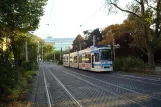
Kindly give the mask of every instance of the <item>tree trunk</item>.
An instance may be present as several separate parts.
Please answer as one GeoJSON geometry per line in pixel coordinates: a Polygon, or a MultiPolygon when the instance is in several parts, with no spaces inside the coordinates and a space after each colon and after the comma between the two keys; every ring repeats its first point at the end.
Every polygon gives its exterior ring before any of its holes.
{"type": "Polygon", "coordinates": [[[14,43],[14,38],[11,37],[11,45],[14,57],[14,62],[16,69],[18,66],[18,58],[16,50],[15,41],[14,43]]]}
{"type": "Polygon", "coordinates": [[[155,62],[154,61],[154,50],[150,45],[148,48],[148,64],[154,66],[155,62]]]}

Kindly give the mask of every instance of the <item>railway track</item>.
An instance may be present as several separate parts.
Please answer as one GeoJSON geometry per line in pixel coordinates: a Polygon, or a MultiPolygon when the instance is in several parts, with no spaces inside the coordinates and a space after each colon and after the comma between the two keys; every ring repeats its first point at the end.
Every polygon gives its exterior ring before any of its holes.
{"type": "MultiPolygon", "coordinates": [[[[75,77],[90,84],[92,84],[96,86],[101,86],[97,88],[103,89],[102,88],[104,89],[105,87],[106,91],[110,91],[106,89],[109,88],[104,86],[109,85],[118,89],[118,90],[122,90],[126,91],[125,93],[129,93],[131,94],[124,96],[120,96],[123,98],[131,101],[142,106],[153,107],[153,106],[156,107],[160,107],[161,103],[160,95],[159,97],[156,97],[152,95],[145,93],[138,92],[134,90],[129,89],[125,87],[124,87],[114,84],[104,81],[103,81],[99,79],[94,78],[90,76],[85,75],[75,72],[71,71],[73,70],[68,70],[57,67],[57,69],[61,70],[62,72],[67,73],[67,74],[75,77]],[[141,102],[141,100],[144,101],[147,99],[151,99],[154,101],[152,102],[141,102]],[[102,85],[99,85],[100,84],[102,85]],[[139,97],[141,98],[138,98],[139,97]]],[[[119,92],[121,93],[117,93],[121,95],[121,94],[125,94],[123,93],[125,92],[119,92]]],[[[152,84],[155,85],[161,85],[159,84],[152,84]]],[[[111,92],[115,92],[113,91],[111,90],[111,92]]]]}
{"type": "Polygon", "coordinates": [[[44,68],[41,69],[43,69],[44,81],[46,94],[48,101],[47,99],[48,105],[48,107],[83,107],[75,98],[70,92],[58,78],[50,71],[46,68],[44,71],[44,68]],[[59,90],[61,91],[59,92],[58,92],[51,89],[56,88],[59,90]],[[49,80],[49,75],[50,75],[50,79],[49,80]],[[48,78],[45,77],[47,77],[48,75],[48,78]]]}
{"type": "Polygon", "coordinates": [[[155,85],[155,81],[150,79],[146,81],[146,78],[135,77],[131,78],[126,76],[122,76],[118,77],[116,75],[106,74],[106,80],[104,75],[100,73],[93,73],[82,71],[76,69],[66,68],[59,66],[47,63],[43,63],[45,64],[42,64],[40,68],[41,68],[39,75],[37,87],[38,87],[36,97],[39,97],[39,92],[41,97],[42,96],[45,98],[41,98],[36,102],[44,100],[43,102],[49,107],[160,107],[161,105],[161,95],[159,94],[153,94],[153,91],[157,91],[161,93],[161,90],[160,81],[156,79],[157,83],[155,85]],[[152,89],[147,89],[145,88],[148,87],[152,86],[152,89]],[[126,83],[121,83],[120,81],[124,81],[126,83]],[[114,80],[109,80],[112,79],[114,80]]]}

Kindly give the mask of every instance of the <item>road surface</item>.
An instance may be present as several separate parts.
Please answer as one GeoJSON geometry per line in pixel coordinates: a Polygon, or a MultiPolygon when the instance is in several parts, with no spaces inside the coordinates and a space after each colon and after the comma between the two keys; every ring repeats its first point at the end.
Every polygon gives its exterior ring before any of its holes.
{"type": "Polygon", "coordinates": [[[33,107],[89,107],[161,107],[161,79],[157,77],[138,76],[134,75],[125,74],[111,73],[95,73],[71,68],[67,68],[62,66],[51,63],[41,63],[38,71],[38,75],[37,75],[33,84],[32,94],[31,92],[29,99],[30,102],[33,107]]]}

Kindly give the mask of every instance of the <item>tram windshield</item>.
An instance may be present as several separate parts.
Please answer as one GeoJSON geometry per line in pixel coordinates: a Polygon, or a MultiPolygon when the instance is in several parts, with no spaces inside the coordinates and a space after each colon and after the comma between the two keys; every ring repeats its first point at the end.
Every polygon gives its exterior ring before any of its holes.
{"type": "Polygon", "coordinates": [[[101,54],[101,60],[111,60],[111,50],[106,49],[102,49],[100,50],[101,54]]]}

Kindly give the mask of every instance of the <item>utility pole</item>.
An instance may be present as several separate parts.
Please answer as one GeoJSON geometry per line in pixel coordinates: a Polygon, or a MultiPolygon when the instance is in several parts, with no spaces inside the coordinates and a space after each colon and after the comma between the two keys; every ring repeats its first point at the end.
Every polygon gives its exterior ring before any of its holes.
{"type": "Polygon", "coordinates": [[[62,58],[61,59],[62,55],[62,43],[61,41],[61,45],[60,56],[60,62],[62,58]]]}
{"type": "Polygon", "coordinates": [[[25,49],[26,57],[26,61],[28,61],[28,51],[27,42],[26,40],[25,49]]]}
{"type": "Polygon", "coordinates": [[[113,41],[113,56],[114,54],[113,58],[114,56],[114,62],[115,60],[115,47],[114,38],[113,41]]]}
{"type": "Polygon", "coordinates": [[[112,42],[113,48],[113,52],[114,62],[115,60],[115,49],[120,47],[120,45],[118,43],[116,46],[113,38],[113,44],[112,42]]]}
{"type": "Polygon", "coordinates": [[[81,43],[80,45],[80,52],[81,50],[81,43]]]}
{"type": "Polygon", "coordinates": [[[42,63],[43,61],[43,44],[42,46],[42,63]]]}
{"type": "Polygon", "coordinates": [[[55,42],[53,43],[54,47],[54,61],[53,61],[55,64],[55,42]]]}
{"type": "Polygon", "coordinates": [[[38,42],[37,53],[37,64],[39,61],[39,40],[38,42]]]}
{"type": "Polygon", "coordinates": [[[93,35],[93,46],[95,46],[95,35],[93,35]]]}
{"type": "Polygon", "coordinates": [[[81,41],[79,39],[79,51],[81,51],[81,41]]]}

